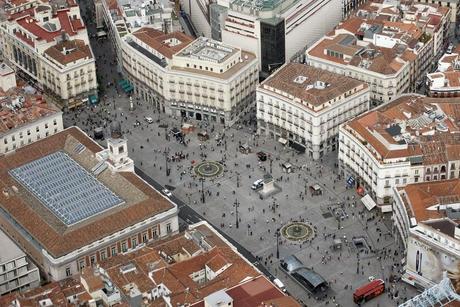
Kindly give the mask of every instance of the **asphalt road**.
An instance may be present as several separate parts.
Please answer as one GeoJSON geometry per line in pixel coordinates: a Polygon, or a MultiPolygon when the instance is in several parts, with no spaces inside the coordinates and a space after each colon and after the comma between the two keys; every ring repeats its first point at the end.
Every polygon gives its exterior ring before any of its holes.
{"type": "MultiPolygon", "coordinates": [[[[210,222],[208,221],[180,199],[173,195],[169,198],[179,207],[179,218],[186,222],[189,224],[193,224],[205,220],[210,224],[226,239],[237,248],[238,252],[240,253],[261,271],[265,275],[272,280],[275,278],[262,264],[258,262],[258,261],[254,255],[241,245],[210,222]]],[[[164,187],[137,167],[135,167],[135,171],[140,177],[160,192],[164,187]]]]}

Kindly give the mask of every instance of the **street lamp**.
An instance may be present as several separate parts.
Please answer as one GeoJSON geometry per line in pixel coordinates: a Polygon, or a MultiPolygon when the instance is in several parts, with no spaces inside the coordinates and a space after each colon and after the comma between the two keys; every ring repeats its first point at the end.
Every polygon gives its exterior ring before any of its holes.
{"type": "Polygon", "coordinates": [[[239,224],[238,209],[240,203],[239,203],[237,199],[236,198],[234,203],[235,207],[235,212],[236,222],[235,224],[237,229],[239,228],[239,224]]]}
{"type": "Polygon", "coordinates": [[[274,197],[273,199],[272,210],[274,214],[276,210],[276,205],[274,197]]]}
{"type": "Polygon", "coordinates": [[[237,171],[236,173],[237,179],[236,177],[237,181],[237,187],[241,186],[240,185],[239,180],[239,174],[237,171]]]}
{"type": "Polygon", "coordinates": [[[201,184],[201,199],[202,203],[205,203],[205,199],[204,186],[204,182],[206,180],[202,177],[200,178],[201,184]]]}
{"type": "Polygon", "coordinates": [[[276,232],[276,241],[277,245],[276,256],[278,260],[279,258],[279,240],[280,232],[280,228],[278,228],[276,232]]]}
{"type": "Polygon", "coordinates": [[[166,172],[166,176],[169,176],[170,172],[168,165],[168,159],[169,149],[167,148],[166,147],[164,151],[165,159],[165,164],[166,172]]]}
{"type": "Polygon", "coordinates": [[[272,174],[272,164],[273,160],[271,154],[270,156],[270,174],[272,174]]]}

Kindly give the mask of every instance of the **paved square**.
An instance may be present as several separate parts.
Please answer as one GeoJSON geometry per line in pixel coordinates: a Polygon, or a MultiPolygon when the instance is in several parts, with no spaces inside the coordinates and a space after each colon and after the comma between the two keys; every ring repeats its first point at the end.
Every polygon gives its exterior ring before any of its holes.
{"type": "Polygon", "coordinates": [[[134,159],[138,167],[171,190],[174,195],[189,204],[216,227],[221,229],[258,257],[271,273],[281,279],[292,295],[309,306],[323,306],[327,305],[354,306],[352,295],[354,289],[367,282],[370,276],[384,279],[391,290],[367,303],[366,306],[393,306],[417,293],[414,289],[400,282],[389,283],[390,276],[399,277],[401,251],[394,238],[389,215],[382,216],[375,210],[369,213],[356,198],[356,192],[346,188],[345,178],[337,178],[337,153],[333,152],[318,162],[314,162],[275,141],[256,136],[253,132],[255,128],[241,123],[242,129],[224,129],[220,126],[202,123],[190,122],[197,126],[194,132],[185,136],[186,147],[168,132],[174,127],[181,129],[181,119],[169,117],[134,99],[135,110],[130,111],[129,99],[116,88],[120,76],[111,62],[103,59],[113,59],[109,41],[98,41],[95,51],[98,60],[98,71],[104,94],[100,105],[93,109],[86,108],[64,113],[66,126],[77,125],[93,136],[95,127],[108,127],[112,120],[120,120],[125,136],[129,139],[130,157],[134,159]],[[307,267],[312,268],[330,283],[331,293],[325,300],[317,301],[279,269],[279,261],[276,257],[276,230],[291,221],[303,221],[312,225],[317,236],[307,243],[300,244],[280,238],[280,259],[294,253],[307,267]],[[223,174],[214,178],[200,181],[193,170],[193,165],[204,160],[211,161],[221,161],[224,165],[223,174]],[[251,189],[253,182],[264,177],[266,173],[272,173],[276,183],[282,190],[272,197],[261,199],[258,193],[251,189]],[[309,187],[318,183],[324,193],[318,196],[312,196],[309,187]],[[256,153],[260,151],[270,154],[272,161],[259,162],[256,153]],[[247,143],[253,152],[247,154],[240,153],[239,146],[247,143]],[[290,162],[295,170],[291,173],[285,173],[282,163],[290,162]],[[198,132],[205,130],[210,134],[209,140],[204,141],[198,137],[198,132]],[[333,249],[336,239],[341,239],[343,243],[342,250],[333,249]],[[155,123],[147,124],[144,120],[145,116],[153,117],[155,123]],[[166,162],[171,174],[166,177],[166,162]],[[235,204],[238,204],[238,229],[235,204]],[[391,299],[391,294],[397,294],[398,299],[391,299]],[[104,88],[108,81],[114,84],[104,88]],[[223,140],[217,140],[224,134],[223,140]],[[205,190],[201,194],[202,184],[205,190]]]}

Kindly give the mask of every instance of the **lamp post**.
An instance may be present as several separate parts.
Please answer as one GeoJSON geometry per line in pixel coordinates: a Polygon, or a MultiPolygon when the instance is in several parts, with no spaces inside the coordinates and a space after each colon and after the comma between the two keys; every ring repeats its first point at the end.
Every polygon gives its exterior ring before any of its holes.
{"type": "Polygon", "coordinates": [[[236,220],[235,224],[237,229],[239,228],[239,224],[238,209],[240,203],[239,203],[237,199],[236,198],[234,203],[235,207],[235,214],[236,220]]]}
{"type": "Polygon", "coordinates": [[[166,176],[169,176],[170,173],[168,165],[168,159],[169,149],[167,148],[165,148],[164,152],[165,160],[166,176]]]}
{"type": "Polygon", "coordinates": [[[239,188],[240,185],[239,180],[239,174],[237,171],[236,173],[237,179],[236,177],[237,181],[237,187],[239,188]]]}
{"type": "Polygon", "coordinates": [[[278,260],[279,258],[279,240],[280,232],[280,228],[278,228],[276,232],[276,239],[277,247],[276,254],[278,260]]]}
{"type": "Polygon", "coordinates": [[[204,187],[204,183],[205,179],[202,177],[200,178],[201,184],[201,197],[202,203],[205,203],[205,198],[204,187]]]}
{"type": "Polygon", "coordinates": [[[270,174],[272,174],[272,164],[273,160],[271,154],[270,156],[270,174]]]}

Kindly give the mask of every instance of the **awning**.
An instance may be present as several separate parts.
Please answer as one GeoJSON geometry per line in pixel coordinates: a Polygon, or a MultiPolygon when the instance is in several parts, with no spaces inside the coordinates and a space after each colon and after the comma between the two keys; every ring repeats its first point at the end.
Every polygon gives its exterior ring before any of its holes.
{"type": "Polygon", "coordinates": [[[289,141],[281,137],[278,139],[278,143],[279,141],[282,145],[286,145],[288,142],[289,141]]]}
{"type": "Polygon", "coordinates": [[[364,205],[369,211],[373,209],[373,208],[377,206],[377,205],[374,201],[370,196],[369,194],[368,194],[361,198],[361,200],[364,205]]]}
{"type": "Polygon", "coordinates": [[[103,31],[104,30],[100,30],[97,32],[97,36],[98,38],[102,37],[107,36],[107,32],[103,31]]]}
{"type": "Polygon", "coordinates": [[[119,81],[118,80],[118,84],[123,87],[127,85],[128,83],[128,81],[124,79],[123,79],[119,81]]]}
{"type": "Polygon", "coordinates": [[[98,97],[95,95],[92,95],[88,96],[90,104],[94,104],[93,105],[98,103],[98,97]]]}
{"type": "Polygon", "coordinates": [[[293,141],[289,141],[289,146],[294,149],[299,153],[305,153],[306,149],[306,147],[298,143],[293,141]]]}

